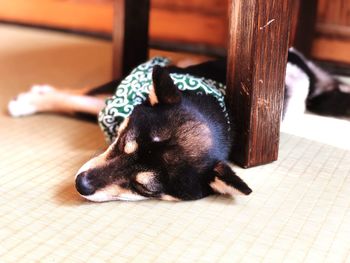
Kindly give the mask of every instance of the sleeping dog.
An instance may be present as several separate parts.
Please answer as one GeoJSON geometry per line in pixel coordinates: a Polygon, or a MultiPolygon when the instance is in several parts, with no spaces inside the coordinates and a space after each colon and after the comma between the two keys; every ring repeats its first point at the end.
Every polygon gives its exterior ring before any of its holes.
{"type": "MultiPolygon", "coordinates": [[[[129,75],[96,88],[77,91],[57,90],[47,85],[36,85],[28,92],[21,94],[9,103],[8,110],[13,117],[28,115],[41,112],[55,112],[67,114],[81,113],[98,116],[99,123],[110,145],[105,152],[84,164],[77,173],[75,181],[77,191],[85,198],[92,201],[126,200],[130,201],[147,199],[178,200],[193,200],[202,198],[212,194],[223,194],[232,195],[239,193],[247,195],[252,192],[248,185],[231,169],[227,162],[233,140],[231,131],[234,123],[225,104],[224,96],[226,77],[226,61],[222,59],[184,68],[168,65],[169,61],[162,58],[155,58],[134,69],[129,75]],[[105,94],[110,97],[105,101],[105,94]]],[[[342,116],[350,115],[350,90],[348,86],[326,73],[295,50],[291,49],[289,53],[285,85],[285,94],[283,114],[284,121],[296,119],[306,110],[325,115],[342,116]]]]}

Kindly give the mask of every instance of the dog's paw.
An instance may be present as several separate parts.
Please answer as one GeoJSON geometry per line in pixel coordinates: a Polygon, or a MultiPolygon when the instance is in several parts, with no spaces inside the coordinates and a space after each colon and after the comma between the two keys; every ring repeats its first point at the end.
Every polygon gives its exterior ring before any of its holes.
{"type": "Polygon", "coordinates": [[[8,110],[9,114],[13,117],[18,117],[30,115],[36,113],[37,110],[32,100],[33,95],[29,93],[23,93],[21,94],[20,94],[15,98],[9,102],[8,106],[8,110]]]}
{"type": "Polygon", "coordinates": [[[55,90],[52,86],[46,85],[33,85],[30,90],[30,91],[23,93],[20,94],[15,98],[9,102],[8,106],[8,110],[9,114],[13,117],[18,117],[31,115],[36,113],[40,111],[40,103],[42,100],[42,96],[49,93],[53,92],[55,90]]]}

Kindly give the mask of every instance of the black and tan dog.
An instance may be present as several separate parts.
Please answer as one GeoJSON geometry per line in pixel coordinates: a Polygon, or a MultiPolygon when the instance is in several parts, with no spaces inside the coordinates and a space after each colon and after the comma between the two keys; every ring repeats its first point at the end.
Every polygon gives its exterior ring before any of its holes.
{"type": "MultiPolygon", "coordinates": [[[[233,138],[230,131],[232,123],[228,122],[217,100],[206,94],[199,95],[190,91],[179,91],[169,73],[187,74],[224,83],[226,79],[226,60],[219,60],[183,68],[173,66],[165,67],[155,66],[152,73],[153,87],[145,101],[134,108],[132,112],[120,125],[116,137],[105,152],[87,162],[78,172],[76,178],[76,189],[84,197],[92,201],[127,200],[141,200],[151,198],[167,200],[190,200],[199,199],[212,194],[224,194],[233,195],[238,192],[248,195],[253,191],[234,172],[227,163],[233,138]]],[[[307,109],[316,113],[339,116],[350,114],[350,90],[348,86],[340,82],[307,60],[295,50],[290,50],[287,69],[284,111],[283,116],[286,121],[295,119],[307,109]]],[[[71,91],[57,90],[47,85],[34,86],[29,92],[22,93],[9,103],[9,111],[12,116],[23,116],[41,112],[79,113],[97,114],[106,106],[102,94],[113,93],[121,80],[117,80],[100,87],[81,91],[71,91]]]]}

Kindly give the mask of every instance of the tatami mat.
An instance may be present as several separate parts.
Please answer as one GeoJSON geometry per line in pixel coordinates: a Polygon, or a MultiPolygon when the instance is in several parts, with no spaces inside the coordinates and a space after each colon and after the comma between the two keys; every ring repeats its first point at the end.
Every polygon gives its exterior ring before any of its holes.
{"type": "Polygon", "coordinates": [[[92,203],[82,200],[74,190],[74,174],[83,163],[106,146],[98,127],[93,124],[59,116],[41,115],[18,119],[8,117],[5,110],[8,100],[34,83],[49,83],[54,85],[79,87],[99,84],[109,79],[111,66],[111,46],[108,42],[57,33],[2,25],[0,29],[0,106],[0,262],[250,262],[350,262],[350,150],[349,143],[350,121],[305,115],[300,127],[282,133],[279,160],[271,164],[245,170],[236,167],[237,173],[243,177],[255,191],[249,196],[239,196],[233,200],[223,197],[212,197],[197,201],[176,203],[160,201],[92,203]]]}

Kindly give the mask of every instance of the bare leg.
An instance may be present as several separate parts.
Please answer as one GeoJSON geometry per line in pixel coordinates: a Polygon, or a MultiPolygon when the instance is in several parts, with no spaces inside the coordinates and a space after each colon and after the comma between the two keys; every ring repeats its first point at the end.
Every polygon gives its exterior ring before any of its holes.
{"type": "Polygon", "coordinates": [[[37,113],[48,112],[57,113],[72,114],[77,112],[97,115],[101,109],[105,106],[104,99],[107,95],[95,96],[83,95],[88,94],[90,89],[70,90],[60,90],[48,85],[35,85],[27,92],[19,94],[16,98],[10,101],[8,105],[8,110],[11,116],[16,117],[31,115],[37,113]]]}

